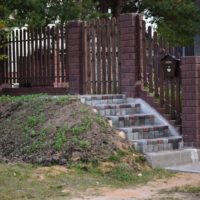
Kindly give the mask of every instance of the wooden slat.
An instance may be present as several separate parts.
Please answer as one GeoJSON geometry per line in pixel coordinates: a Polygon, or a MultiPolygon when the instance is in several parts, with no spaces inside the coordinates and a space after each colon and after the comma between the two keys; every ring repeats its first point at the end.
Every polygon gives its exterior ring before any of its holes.
{"type": "Polygon", "coordinates": [[[35,48],[34,52],[35,56],[34,55],[35,63],[35,84],[38,85],[39,85],[39,57],[38,52],[39,48],[38,33],[38,29],[36,29],[34,30],[35,42],[35,48]]]}
{"type": "Polygon", "coordinates": [[[96,25],[95,22],[92,22],[91,25],[91,43],[92,41],[91,47],[92,53],[91,62],[92,82],[92,93],[95,94],[96,94],[96,48],[95,39],[96,41],[95,35],[96,37],[95,32],[96,25]]]}
{"type": "Polygon", "coordinates": [[[31,43],[30,38],[31,37],[30,33],[30,29],[28,29],[27,32],[27,78],[29,81],[31,87],[32,83],[32,77],[31,70],[32,66],[31,57],[31,52],[30,54],[31,50],[30,51],[31,47],[31,43]]]}
{"type": "Polygon", "coordinates": [[[12,39],[12,35],[10,34],[9,33],[8,40],[8,54],[9,62],[8,77],[8,83],[11,84],[12,84],[12,44],[11,43],[12,39]]]}
{"type": "Polygon", "coordinates": [[[51,29],[51,38],[52,42],[51,40],[52,44],[52,65],[51,72],[52,76],[51,77],[51,81],[52,83],[55,82],[55,72],[56,66],[55,51],[55,44],[56,46],[55,37],[55,29],[54,25],[51,29]]]}
{"type": "Polygon", "coordinates": [[[115,37],[116,53],[116,60],[115,58],[116,66],[117,66],[116,69],[117,73],[116,74],[116,89],[115,93],[119,93],[117,94],[121,93],[121,87],[120,89],[121,83],[121,64],[119,60],[120,56],[119,39],[120,41],[119,34],[119,19],[116,19],[115,26],[115,37]]]}
{"type": "Polygon", "coordinates": [[[153,60],[152,53],[153,44],[152,35],[152,28],[150,27],[148,27],[148,53],[149,51],[148,58],[148,71],[149,75],[148,73],[149,78],[148,76],[149,80],[149,91],[152,92],[153,92],[153,68],[152,64],[153,60]]]}
{"type": "Polygon", "coordinates": [[[108,81],[108,94],[111,94],[113,92],[112,89],[112,80],[111,76],[112,70],[111,58],[112,60],[111,55],[111,41],[112,43],[111,36],[111,20],[109,19],[107,19],[107,37],[106,35],[107,39],[107,61],[108,69],[107,67],[108,81]]]}
{"type": "Polygon", "coordinates": [[[30,73],[32,78],[31,78],[32,80],[32,84],[30,85],[35,86],[36,84],[36,69],[35,54],[35,44],[36,46],[35,41],[35,31],[32,29],[30,29],[31,45],[31,51],[30,49],[31,55],[31,64],[30,73]]]}
{"type": "MultiPolygon", "coordinates": [[[[158,73],[160,77],[159,83],[160,91],[160,95],[159,93],[160,99],[160,106],[163,107],[164,103],[164,76],[163,71],[161,67],[161,62],[159,62],[159,66],[158,73]]],[[[159,40],[159,61],[162,59],[163,55],[163,41],[161,37],[159,40]]]]}
{"type": "Polygon", "coordinates": [[[159,76],[158,73],[158,66],[159,68],[158,64],[159,60],[158,53],[158,45],[157,34],[158,33],[154,32],[153,42],[154,54],[154,58],[153,60],[154,64],[153,62],[154,68],[154,73],[153,77],[154,85],[154,93],[155,97],[158,97],[159,96],[158,91],[159,90],[158,87],[159,76]]]}
{"type": "Polygon", "coordinates": [[[13,81],[15,84],[16,80],[16,51],[15,44],[16,46],[15,39],[15,31],[12,31],[12,49],[13,63],[13,81]]]}
{"type": "MultiPolygon", "coordinates": [[[[8,59],[7,57],[4,61],[4,71],[3,69],[4,73],[4,83],[8,83],[8,59]]],[[[8,43],[7,38],[6,36],[3,36],[4,40],[3,38],[4,42],[3,49],[3,54],[6,56],[8,56],[8,48],[7,45],[8,47],[7,41],[8,43]]]]}
{"type": "Polygon", "coordinates": [[[24,72],[23,77],[25,86],[28,82],[27,77],[27,69],[28,71],[27,66],[27,50],[26,35],[26,29],[23,29],[23,59],[24,65],[23,63],[24,68],[24,72]]]}
{"type": "Polygon", "coordinates": [[[176,79],[176,120],[177,124],[181,124],[181,110],[182,112],[181,108],[182,110],[181,94],[182,94],[181,91],[181,70],[178,70],[178,75],[176,79]]]}
{"type": "Polygon", "coordinates": [[[144,87],[148,86],[147,85],[147,62],[146,47],[146,24],[144,20],[142,23],[142,29],[143,33],[142,31],[143,41],[143,67],[142,72],[143,72],[142,74],[143,78],[142,76],[144,87]]]}
{"type": "Polygon", "coordinates": [[[91,81],[92,83],[91,76],[91,62],[90,47],[90,35],[91,31],[90,28],[90,24],[91,23],[87,22],[87,67],[86,65],[87,69],[87,93],[90,94],[91,94],[92,90],[91,92],[91,81]]]}
{"type": "Polygon", "coordinates": [[[58,79],[56,79],[59,84],[60,82],[60,27],[58,24],[56,27],[56,52],[57,66],[57,70],[56,68],[57,72],[56,74],[57,78],[58,79]]]}
{"type": "Polygon", "coordinates": [[[102,19],[101,22],[102,33],[101,37],[102,43],[102,78],[103,76],[102,82],[103,90],[103,94],[106,94],[106,80],[107,82],[106,77],[106,28],[105,19],[102,19]]]}
{"type": "Polygon", "coordinates": [[[64,24],[61,24],[60,29],[60,37],[61,45],[60,49],[61,53],[60,51],[61,55],[61,82],[64,82],[64,75],[65,77],[64,72],[64,24]]]}
{"type": "Polygon", "coordinates": [[[82,77],[83,83],[83,94],[86,94],[87,92],[87,44],[88,46],[87,41],[87,24],[88,23],[84,22],[82,28],[82,38],[83,36],[82,40],[83,52],[82,51],[83,55],[83,61],[82,59],[83,65],[83,79],[82,77]]]}
{"type": "Polygon", "coordinates": [[[170,111],[172,112],[170,112],[172,120],[173,119],[175,119],[176,118],[175,113],[175,79],[173,78],[170,82],[171,86],[170,91],[170,106],[171,110],[170,111]]]}
{"type": "MultiPolygon", "coordinates": [[[[4,83],[4,77],[5,79],[4,70],[4,61],[2,58],[0,61],[0,67],[1,65],[0,70],[0,85],[4,83]]],[[[0,55],[5,55],[3,54],[4,52],[3,51],[4,39],[2,34],[0,34],[0,55]]]]}
{"type": "Polygon", "coordinates": [[[22,48],[23,48],[22,41],[22,29],[20,29],[19,34],[19,81],[22,85],[23,81],[23,61],[22,56],[23,58],[23,54],[22,51],[23,53],[22,48]]]}
{"type": "Polygon", "coordinates": [[[43,80],[43,85],[47,85],[47,48],[46,29],[44,26],[43,28],[41,28],[42,45],[41,48],[41,64],[42,68],[43,80]]]}
{"type": "Polygon", "coordinates": [[[38,43],[39,47],[38,45],[38,62],[39,60],[38,65],[38,72],[39,70],[38,79],[38,85],[42,85],[43,87],[44,83],[44,75],[43,62],[42,64],[43,58],[42,43],[42,28],[39,28],[38,31],[38,41],[39,39],[38,43]]]}
{"type": "Polygon", "coordinates": [[[100,28],[101,23],[100,20],[97,20],[97,26],[96,24],[97,30],[97,93],[100,94],[101,94],[101,82],[102,78],[101,73],[101,65],[102,67],[101,62],[102,64],[101,59],[101,26],[100,28]]]}
{"type": "Polygon", "coordinates": [[[46,59],[47,70],[46,75],[47,73],[47,79],[46,81],[48,85],[51,85],[52,81],[50,80],[52,80],[51,76],[52,78],[52,74],[51,71],[52,73],[51,67],[52,69],[52,64],[51,60],[52,62],[51,53],[52,53],[51,50],[51,35],[49,26],[48,25],[46,30],[47,32],[46,36],[47,38],[46,56],[47,61],[46,59]]]}
{"type": "MultiPolygon", "coordinates": [[[[65,27],[65,58],[66,56],[65,61],[65,68],[64,66],[65,72],[65,82],[68,82],[69,80],[69,69],[68,54],[68,24],[66,24],[65,27]]],[[[83,24],[82,29],[84,29],[84,25],[83,24]]],[[[83,57],[81,58],[85,57],[84,55],[85,55],[85,51],[83,56],[83,57]]],[[[84,70],[85,66],[84,68],[83,66],[83,72],[84,70]]],[[[82,60],[83,62],[84,64],[84,60],[82,60]]],[[[83,83],[84,85],[84,80],[83,83]]],[[[83,40],[82,42],[84,42],[83,40]]],[[[83,37],[83,34],[82,35],[83,37]]],[[[83,48],[84,50],[84,47],[83,48]]],[[[83,78],[82,79],[83,81],[83,78]]]]}

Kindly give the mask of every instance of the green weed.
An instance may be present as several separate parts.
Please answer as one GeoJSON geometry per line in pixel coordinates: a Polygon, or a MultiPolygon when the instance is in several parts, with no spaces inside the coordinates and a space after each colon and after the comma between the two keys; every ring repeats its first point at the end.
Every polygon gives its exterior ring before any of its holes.
{"type": "Polygon", "coordinates": [[[168,193],[166,194],[171,193],[178,193],[176,192],[183,193],[193,193],[195,194],[200,193],[200,186],[196,186],[186,185],[187,186],[179,187],[174,187],[174,188],[169,190],[165,190],[165,189],[160,191],[160,193],[168,193]]]}
{"type": "Polygon", "coordinates": [[[120,162],[121,158],[125,157],[128,153],[124,151],[120,150],[117,150],[116,152],[109,156],[108,160],[111,162],[117,163],[120,162]]]}
{"type": "Polygon", "coordinates": [[[87,140],[81,139],[76,136],[73,136],[72,138],[72,142],[73,144],[78,146],[83,149],[89,149],[91,146],[90,142],[87,140]]]}
{"type": "Polygon", "coordinates": [[[80,148],[85,149],[89,149],[91,146],[90,142],[86,140],[80,140],[79,143],[80,148]]]}
{"type": "Polygon", "coordinates": [[[78,135],[89,130],[91,128],[93,120],[88,116],[86,116],[82,121],[81,123],[75,126],[70,128],[70,130],[73,134],[78,135]]]}
{"type": "Polygon", "coordinates": [[[70,97],[68,96],[58,96],[56,99],[56,103],[60,105],[63,105],[70,102],[70,97]]]}
{"type": "Polygon", "coordinates": [[[55,148],[56,150],[60,150],[64,144],[67,140],[66,139],[66,135],[65,135],[68,129],[65,125],[64,127],[62,127],[58,128],[57,132],[56,133],[55,144],[55,148]]]}

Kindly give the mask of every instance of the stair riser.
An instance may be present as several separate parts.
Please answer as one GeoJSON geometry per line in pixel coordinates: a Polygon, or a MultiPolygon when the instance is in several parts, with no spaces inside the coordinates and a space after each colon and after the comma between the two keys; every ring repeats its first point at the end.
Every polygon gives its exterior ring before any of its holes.
{"type": "Polygon", "coordinates": [[[132,119],[127,118],[123,119],[116,119],[113,117],[114,118],[110,117],[109,116],[109,120],[112,120],[112,123],[114,127],[118,127],[120,128],[134,126],[150,125],[153,125],[154,124],[154,120],[153,116],[152,118],[145,118],[141,117],[141,118],[139,117],[132,119]]]}
{"type": "Polygon", "coordinates": [[[101,104],[120,104],[127,103],[127,100],[125,99],[107,99],[103,100],[85,100],[85,103],[88,105],[93,106],[101,104]]]}
{"type": "Polygon", "coordinates": [[[164,130],[160,131],[154,131],[142,132],[144,131],[132,132],[126,133],[127,137],[128,140],[133,141],[131,140],[147,139],[152,139],[156,138],[169,137],[170,135],[169,130],[164,130]]]}
{"type": "Polygon", "coordinates": [[[98,111],[100,115],[105,116],[117,116],[126,115],[135,114],[139,114],[141,111],[140,107],[132,107],[130,108],[125,108],[109,109],[99,109],[98,111]]]}
{"type": "Polygon", "coordinates": [[[171,142],[169,140],[168,144],[167,142],[163,143],[147,144],[137,144],[137,150],[143,153],[157,152],[162,151],[177,150],[183,148],[183,142],[179,140],[171,142]]]}

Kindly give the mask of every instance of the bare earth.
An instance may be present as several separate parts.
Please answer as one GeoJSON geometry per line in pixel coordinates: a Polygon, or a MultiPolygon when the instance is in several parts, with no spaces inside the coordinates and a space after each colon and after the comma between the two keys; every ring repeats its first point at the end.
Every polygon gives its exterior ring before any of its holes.
{"type": "Polygon", "coordinates": [[[148,183],[144,186],[140,186],[135,188],[121,189],[110,189],[104,188],[97,191],[92,191],[94,190],[90,189],[84,195],[80,195],[80,197],[73,198],[73,200],[199,200],[200,198],[199,194],[176,193],[163,193],[161,192],[163,189],[168,190],[172,189],[176,187],[180,187],[188,185],[195,186],[199,186],[200,184],[200,174],[184,173],[178,173],[173,177],[169,179],[162,179],[155,181],[153,181],[148,183]]]}

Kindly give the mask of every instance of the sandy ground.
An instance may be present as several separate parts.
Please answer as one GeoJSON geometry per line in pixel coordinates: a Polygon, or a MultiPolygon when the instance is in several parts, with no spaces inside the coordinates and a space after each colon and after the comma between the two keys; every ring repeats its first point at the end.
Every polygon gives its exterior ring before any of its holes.
{"type": "Polygon", "coordinates": [[[123,189],[109,189],[105,188],[101,189],[98,191],[92,191],[92,189],[89,189],[84,195],[80,195],[80,197],[73,198],[73,200],[200,200],[200,196],[198,194],[194,194],[172,193],[161,193],[161,190],[165,189],[169,190],[174,188],[188,185],[195,186],[200,185],[200,174],[184,173],[177,173],[175,176],[169,179],[162,179],[155,181],[150,182],[143,186],[133,188],[123,189]]]}

